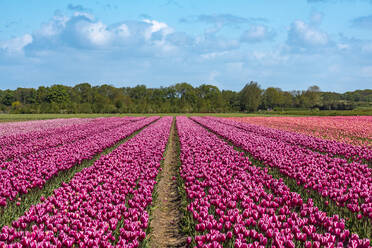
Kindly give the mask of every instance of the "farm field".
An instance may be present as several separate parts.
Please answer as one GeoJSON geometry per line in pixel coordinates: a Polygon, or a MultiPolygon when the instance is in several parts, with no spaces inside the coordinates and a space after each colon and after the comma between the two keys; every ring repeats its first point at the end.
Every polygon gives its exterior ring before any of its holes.
{"type": "MultiPolygon", "coordinates": [[[[153,116],[176,116],[180,114],[174,113],[175,114],[170,113],[166,113],[160,114],[159,113],[153,114],[137,114],[132,114],[0,114],[0,122],[15,122],[35,120],[63,119],[68,118],[88,118],[111,117],[117,117],[130,116],[134,117],[153,116]]],[[[206,116],[229,117],[236,117],[257,116],[273,116],[269,114],[265,115],[238,113],[190,113],[186,116],[195,116],[193,115],[202,116],[206,116]]]]}
{"type": "Polygon", "coordinates": [[[239,115],[206,115],[180,116],[153,115],[111,116],[75,115],[68,119],[61,115],[27,118],[0,124],[0,247],[232,247],[236,248],[259,247],[371,247],[372,231],[372,118],[367,116],[297,117],[271,117],[239,115]]]}
{"type": "Polygon", "coordinates": [[[247,118],[232,118],[238,121],[245,122],[262,126],[294,132],[331,140],[362,146],[372,146],[372,116],[334,116],[330,117],[285,117],[265,118],[261,117],[247,118]]]}
{"type": "Polygon", "coordinates": [[[123,114],[95,114],[97,113],[87,114],[82,113],[76,114],[6,114],[4,113],[0,114],[0,122],[16,122],[34,120],[46,120],[50,119],[73,118],[87,118],[110,117],[117,117],[130,116],[134,117],[149,116],[176,116],[180,115],[191,116],[205,116],[228,117],[271,117],[290,116],[294,117],[301,116],[356,116],[354,115],[372,116],[372,109],[367,109],[365,110],[355,110],[351,111],[345,110],[326,110],[318,111],[306,110],[276,111],[268,111],[253,113],[244,113],[240,112],[234,113],[189,113],[185,114],[175,113],[163,113],[143,114],[139,113],[123,114]]]}

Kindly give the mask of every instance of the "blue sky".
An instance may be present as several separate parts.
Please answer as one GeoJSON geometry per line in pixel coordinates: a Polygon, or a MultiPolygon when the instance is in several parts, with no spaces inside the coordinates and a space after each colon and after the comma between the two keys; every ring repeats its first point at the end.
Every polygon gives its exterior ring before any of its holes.
{"type": "Polygon", "coordinates": [[[216,85],[222,89],[240,90],[249,80],[257,81],[264,88],[271,86],[279,87],[285,90],[304,89],[316,83],[322,90],[342,92],[351,90],[372,88],[372,0],[229,0],[183,0],[136,0],[87,1],[0,0],[0,89],[23,87],[33,87],[56,84],[74,85],[83,82],[89,82],[94,85],[106,83],[120,87],[144,84],[150,87],[168,86],[180,82],[187,82],[193,85],[205,83],[216,85]]]}

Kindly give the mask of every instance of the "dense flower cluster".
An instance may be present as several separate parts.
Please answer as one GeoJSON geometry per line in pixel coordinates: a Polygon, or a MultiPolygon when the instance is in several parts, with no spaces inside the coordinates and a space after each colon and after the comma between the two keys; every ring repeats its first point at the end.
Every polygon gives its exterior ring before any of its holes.
{"type": "MultiPolygon", "coordinates": [[[[352,234],[345,227],[345,221],[337,216],[329,216],[324,212],[318,210],[310,199],[305,203],[299,194],[293,192],[280,180],[275,179],[267,173],[267,168],[263,169],[253,166],[245,155],[237,151],[226,143],[191,120],[184,117],[177,117],[177,126],[181,147],[181,164],[180,172],[185,184],[185,188],[189,203],[187,209],[194,221],[195,235],[188,238],[188,243],[197,247],[287,247],[369,247],[369,240],[359,238],[357,234],[352,234]]],[[[204,123],[211,123],[211,120],[203,119],[204,123]]]]}
{"type": "Polygon", "coordinates": [[[31,132],[37,132],[41,133],[55,128],[64,127],[77,124],[82,124],[91,120],[87,118],[70,118],[68,119],[60,119],[38,120],[33,121],[15,122],[8,122],[0,123],[0,136],[1,138],[5,136],[10,136],[14,139],[17,135],[24,134],[31,132]]]}
{"type": "Polygon", "coordinates": [[[362,146],[372,146],[372,116],[329,116],[325,117],[260,117],[238,118],[232,118],[241,121],[268,127],[301,133],[331,140],[334,140],[345,143],[362,146]]]}
{"type": "MultiPolygon", "coordinates": [[[[120,125],[109,130],[103,131],[72,143],[68,143],[60,146],[40,151],[34,154],[30,154],[24,157],[20,157],[11,161],[1,163],[0,178],[0,206],[5,206],[8,200],[14,200],[18,194],[26,194],[32,188],[38,187],[42,188],[46,181],[57,174],[61,171],[66,170],[83,161],[83,160],[92,159],[95,155],[112,146],[119,141],[127,137],[134,132],[135,132],[160,117],[151,117],[138,121],[129,123],[125,125],[120,125]]],[[[97,128],[92,127],[92,131],[97,128]]],[[[82,133],[86,130],[80,130],[82,133]]],[[[124,122],[127,123],[126,119],[124,122]]]]}
{"type": "Polygon", "coordinates": [[[61,145],[74,142],[78,140],[86,138],[98,133],[106,131],[128,123],[132,121],[136,121],[144,118],[122,118],[114,117],[112,118],[103,118],[91,119],[88,121],[80,122],[56,128],[52,128],[44,131],[32,132],[25,134],[19,134],[0,138],[0,163],[25,155],[61,145]]]}
{"type": "Polygon", "coordinates": [[[145,237],[149,221],[149,217],[146,209],[152,202],[152,193],[168,139],[172,121],[172,117],[165,117],[155,122],[109,154],[102,157],[91,166],[76,174],[70,182],[55,190],[53,195],[46,199],[42,198],[42,203],[33,206],[10,227],[3,227],[0,236],[0,246],[15,247],[114,247],[138,247],[140,243],[145,237]]]}
{"type": "Polygon", "coordinates": [[[346,143],[336,142],[338,141],[327,140],[299,133],[290,132],[286,131],[259,126],[240,121],[235,121],[228,119],[216,118],[210,117],[212,118],[226,124],[241,128],[247,131],[276,140],[283,141],[293,145],[297,145],[327,154],[331,156],[340,156],[357,161],[367,161],[372,162],[372,150],[366,147],[354,146],[346,143]]]}
{"type": "Polygon", "coordinates": [[[245,150],[256,159],[269,166],[278,168],[283,175],[293,178],[301,185],[306,188],[310,188],[318,192],[324,197],[329,197],[341,206],[345,206],[353,212],[361,213],[368,218],[372,218],[372,171],[367,165],[354,162],[348,163],[343,159],[335,158],[306,149],[280,140],[276,140],[251,132],[246,131],[220,122],[212,119],[197,117],[192,117],[193,119],[245,150]]]}
{"type": "MultiPolygon", "coordinates": [[[[92,120],[90,119],[71,119],[68,123],[64,120],[61,119],[59,123],[57,120],[54,120],[54,126],[45,124],[44,121],[32,121],[32,126],[30,123],[29,126],[25,125],[28,121],[24,122],[12,123],[12,128],[19,127],[14,125],[18,124],[20,128],[25,126],[28,128],[22,131],[25,132],[19,132],[21,131],[16,129],[11,131],[5,135],[0,136],[0,147],[2,148],[15,145],[20,145],[26,143],[32,139],[41,139],[65,129],[72,128],[70,126],[81,125],[92,120]],[[31,130],[32,127],[34,127],[34,131],[31,130]],[[37,126],[39,123],[40,127],[37,126]]],[[[10,131],[5,129],[11,127],[5,126],[3,131],[10,131]]],[[[0,131],[4,124],[0,124],[0,131]]]]}

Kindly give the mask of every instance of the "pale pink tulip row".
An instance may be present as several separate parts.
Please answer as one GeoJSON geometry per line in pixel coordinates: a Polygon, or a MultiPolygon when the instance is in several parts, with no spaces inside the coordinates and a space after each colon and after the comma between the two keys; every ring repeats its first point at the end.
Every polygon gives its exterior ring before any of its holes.
{"type": "Polygon", "coordinates": [[[0,123],[0,138],[7,136],[12,136],[21,134],[25,134],[29,132],[39,132],[46,131],[49,129],[53,129],[55,128],[68,126],[76,124],[81,124],[90,121],[92,119],[85,118],[73,118],[69,119],[57,119],[43,120],[39,120],[19,122],[8,122],[0,123]]]}
{"type": "Polygon", "coordinates": [[[0,247],[112,247],[137,248],[145,237],[149,222],[149,216],[146,209],[152,202],[152,194],[168,139],[172,121],[172,117],[164,117],[143,130],[138,134],[109,154],[102,157],[91,166],[76,174],[70,182],[55,190],[51,197],[41,199],[42,203],[33,206],[18,220],[13,222],[12,227],[4,226],[0,234],[0,247]]]}
{"type": "Polygon", "coordinates": [[[282,175],[295,179],[299,185],[316,191],[324,197],[328,197],[335,201],[338,205],[347,207],[350,211],[363,214],[367,218],[372,218],[372,171],[367,165],[356,163],[346,163],[344,159],[330,157],[307,149],[278,140],[274,140],[254,133],[250,133],[230,125],[223,124],[215,120],[199,117],[191,117],[196,121],[207,127],[249,153],[255,159],[260,161],[267,166],[278,168],[282,175]]]}
{"type": "Polygon", "coordinates": [[[366,148],[368,147],[355,146],[345,143],[338,142],[333,140],[327,140],[299,133],[297,133],[275,129],[248,123],[248,122],[235,121],[230,119],[209,117],[222,123],[234,126],[256,134],[270,138],[274,140],[279,140],[293,145],[297,145],[332,156],[339,156],[356,161],[363,161],[372,162],[372,149],[366,148]]]}
{"type": "MultiPolygon", "coordinates": [[[[79,125],[90,122],[95,119],[74,119],[70,121],[72,122],[60,121],[65,125],[57,125],[61,123],[56,123],[56,126],[47,126],[47,129],[40,120],[40,126],[44,128],[38,128],[36,125],[36,120],[34,124],[36,129],[32,130],[29,130],[25,133],[11,133],[5,136],[0,137],[0,146],[1,148],[9,146],[18,145],[28,142],[34,139],[38,139],[49,136],[54,134],[59,133],[76,125],[79,125]]],[[[28,122],[20,122],[21,125],[28,122]]]]}
{"type": "Polygon", "coordinates": [[[185,184],[185,188],[189,203],[187,209],[194,221],[195,235],[188,238],[188,244],[196,247],[215,248],[230,247],[239,248],[288,247],[292,248],[297,247],[371,247],[368,239],[360,239],[357,234],[352,234],[345,227],[345,221],[337,216],[329,216],[315,207],[311,198],[305,204],[299,194],[293,192],[280,180],[275,179],[267,173],[267,169],[255,167],[244,154],[237,151],[216,136],[186,117],[177,117],[177,127],[181,148],[181,163],[180,173],[185,184]]]}
{"type": "Polygon", "coordinates": [[[85,160],[92,159],[95,155],[112,146],[119,141],[127,137],[136,131],[144,127],[160,117],[150,117],[143,120],[129,123],[126,125],[119,126],[110,130],[98,133],[87,138],[71,143],[45,150],[40,151],[37,153],[28,155],[26,157],[3,163],[6,166],[0,170],[0,206],[6,206],[8,200],[13,200],[20,194],[27,194],[30,189],[38,187],[42,188],[47,181],[54,176],[57,176],[59,172],[70,169],[75,165],[85,160]]]}
{"type": "Polygon", "coordinates": [[[349,143],[355,145],[372,147],[372,116],[336,116],[332,117],[328,116],[329,117],[257,117],[231,118],[235,120],[268,127],[301,133],[325,139],[334,140],[345,143],[349,143]]]}
{"type": "MultiPolygon", "coordinates": [[[[22,134],[15,137],[7,137],[7,140],[0,138],[1,149],[0,152],[0,163],[13,159],[43,150],[74,142],[78,140],[87,138],[97,133],[103,132],[131,122],[143,119],[144,118],[105,118],[93,119],[90,121],[79,124],[77,123],[69,126],[52,129],[42,132],[30,132],[26,134],[22,134]]],[[[0,165],[0,167],[4,167],[4,165],[0,165]]]]}

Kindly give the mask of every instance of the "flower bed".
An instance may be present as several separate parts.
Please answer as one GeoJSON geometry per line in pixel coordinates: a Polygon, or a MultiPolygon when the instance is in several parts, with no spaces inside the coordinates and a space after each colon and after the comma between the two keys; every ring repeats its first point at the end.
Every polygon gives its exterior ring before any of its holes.
{"type": "Polygon", "coordinates": [[[237,151],[216,136],[189,119],[182,117],[177,117],[177,126],[181,147],[181,167],[180,172],[184,182],[189,204],[187,208],[192,216],[194,229],[192,235],[188,239],[189,245],[199,247],[319,247],[369,247],[369,240],[359,238],[357,234],[352,234],[345,227],[345,221],[337,216],[329,216],[315,207],[311,198],[305,203],[300,195],[290,191],[281,179],[277,180],[267,173],[267,168],[263,169],[254,166],[243,153],[237,151]]]}
{"type": "Polygon", "coordinates": [[[53,195],[46,199],[41,199],[42,203],[33,206],[10,227],[4,226],[0,235],[0,245],[11,247],[137,247],[146,236],[149,218],[146,208],[152,203],[152,193],[168,139],[172,121],[172,117],[165,117],[146,128],[127,142],[121,145],[111,153],[102,157],[91,166],[76,174],[70,182],[55,190],[53,195]]]}
{"type": "Polygon", "coordinates": [[[96,134],[76,142],[41,151],[35,154],[31,154],[25,157],[1,164],[4,169],[0,169],[0,206],[5,207],[8,200],[12,200],[16,198],[18,194],[27,194],[29,189],[37,187],[42,188],[46,181],[60,172],[68,169],[84,160],[92,159],[95,155],[101,152],[105,149],[112,146],[119,141],[127,137],[134,132],[154,121],[159,117],[151,117],[140,121],[135,122],[96,134]]]}

